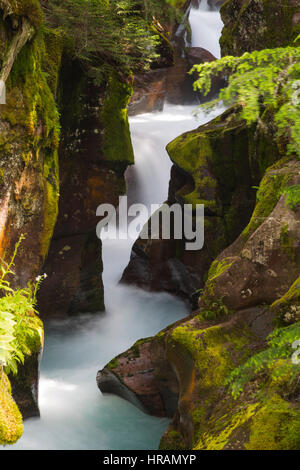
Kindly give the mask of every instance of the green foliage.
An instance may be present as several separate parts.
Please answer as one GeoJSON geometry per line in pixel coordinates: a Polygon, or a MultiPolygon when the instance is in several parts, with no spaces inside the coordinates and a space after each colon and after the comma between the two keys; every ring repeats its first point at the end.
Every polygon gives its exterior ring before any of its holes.
{"type": "Polygon", "coordinates": [[[99,84],[114,71],[121,76],[127,74],[132,70],[138,70],[147,69],[152,61],[157,58],[156,47],[159,41],[159,37],[151,27],[153,15],[157,8],[157,0],[119,0],[115,1],[97,0],[66,0],[62,2],[58,0],[50,0],[47,5],[46,14],[47,23],[54,27],[60,27],[64,32],[74,56],[94,79],[99,84]]]}
{"type": "Polygon", "coordinates": [[[294,185],[285,189],[284,193],[285,193],[287,205],[292,209],[295,209],[300,203],[300,185],[294,185]]]}
{"type": "Polygon", "coordinates": [[[269,347],[265,350],[252,356],[242,365],[237,368],[227,377],[226,384],[229,384],[232,395],[236,398],[242,393],[245,384],[254,378],[256,374],[263,371],[271,373],[271,377],[273,381],[277,381],[284,376],[288,374],[291,382],[299,372],[299,365],[293,364],[292,359],[293,352],[292,345],[294,341],[300,340],[300,321],[289,326],[282,328],[277,328],[268,336],[268,343],[269,347]]]}
{"type": "Polygon", "coordinates": [[[13,268],[15,258],[20,244],[24,238],[22,235],[15,247],[12,257],[9,264],[2,260],[0,267],[0,290],[1,294],[0,301],[0,374],[4,367],[6,373],[17,373],[17,366],[19,362],[24,363],[24,356],[32,353],[28,347],[36,332],[32,325],[28,323],[24,329],[25,318],[31,310],[36,313],[35,307],[37,291],[44,276],[39,276],[34,285],[29,284],[27,288],[22,288],[12,289],[10,285],[10,281],[5,278],[14,275],[13,268]]]}
{"type": "Polygon", "coordinates": [[[236,104],[241,105],[242,115],[248,125],[257,122],[263,130],[265,126],[262,119],[264,111],[268,108],[272,111],[277,132],[277,136],[288,141],[288,154],[295,153],[300,159],[300,115],[299,111],[300,103],[300,47],[287,47],[285,48],[267,49],[244,54],[240,57],[227,56],[213,62],[194,66],[190,73],[199,72],[199,78],[194,84],[195,90],[200,89],[205,95],[210,91],[212,77],[222,74],[228,77],[228,84],[226,88],[222,89],[218,98],[204,106],[210,109],[222,100],[227,107],[236,104]]]}

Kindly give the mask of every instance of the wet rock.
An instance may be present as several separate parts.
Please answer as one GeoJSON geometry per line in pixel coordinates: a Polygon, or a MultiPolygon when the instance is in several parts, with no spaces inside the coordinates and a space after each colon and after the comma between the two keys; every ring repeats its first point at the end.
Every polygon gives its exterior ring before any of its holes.
{"type": "Polygon", "coordinates": [[[172,417],[176,409],[178,397],[178,385],[176,377],[174,373],[165,360],[164,351],[164,346],[160,342],[151,338],[138,341],[134,346],[118,356],[97,374],[97,384],[102,393],[113,393],[129,401],[149,413],[156,416],[165,416],[172,417]]]}
{"type": "Polygon", "coordinates": [[[130,116],[147,112],[162,111],[166,93],[166,69],[159,69],[157,70],[151,71],[145,74],[135,75],[134,80],[134,91],[128,106],[128,113],[130,116]]]}
{"type": "Polygon", "coordinates": [[[215,56],[205,49],[200,47],[190,47],[186,49],[186,53],[189,65],[191,67],[196,64],[201,64],[206,62],[210,62],[216,60],[215,56]]]}
{"type": "Polygon", "coordinates": [[[40,353],[34,353],[30,356],[26,357],[24,364],[20,364],[18,368],[18,374],[15,376],[11,374],[10,379],[12,390],[12,395],[24,419],[35,417],[39,417],[40,415],[38,400],[39,374],[39,369],[40,353]]]}

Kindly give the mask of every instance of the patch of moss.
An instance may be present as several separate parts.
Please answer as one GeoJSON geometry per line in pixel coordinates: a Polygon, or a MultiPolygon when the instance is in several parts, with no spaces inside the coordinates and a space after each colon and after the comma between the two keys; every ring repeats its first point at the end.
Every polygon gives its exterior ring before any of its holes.
{"type": "Polygon", "coordinates": [[[105,367],[110,370],[114,369],[118,367],[118,357],[116,357],[110,361],[105,367]]]}
{"type": "Polygon", "coordinates": [[[253,213],[249,223],[242,234],[245,239],[248,239],[253,232],[258,228],[271,213],[275,207],[284,189],[287,185],[291,176],[288,171],[282,171],[275,169],[272,172],[272,166],[269,171],[266,173],[261,182],[257,194],[257,202],[253,213]]]}
{"type": "Polygon", "coordinates": [[[11,388],[9,380],[5,373],[2,371],[0,371],[0,445],[4,445],[13,444],[20,438],[23,432],[23,426],[22,417],[20,412],[16,404],[11,395],[11,388]]]}
{"type": "Polygon", "coordinates": [[[184,325],[176,328],[172,331],[170,339],[177,344],[179,344],[192,356],[194,365],[197,370],[197,374],[200,378],[198,384],[194,386],[197,391],[197,402],[193,401],[193,409],[191,413],[194,429],[194,441],[197,442],[200,435],[205,431],[207,410],[215,402],[220,392],[230,371],[234,369],[236,362],[243,363],[250,351],[248,347],[252,335],[246,326],[232,328],[230,331],[220,325],[214,326],[204,329],[190,329],[188,326],[184,325]]]}
{"type": "Polygon", "coordinates": [[[128,164],[134,164],[134,159],[133,148],[131,143],[130,134],[127,111],[127,106],[132,93],[132,86],[128,84],[120,82],[113,74],[108,81],[104,102],[101,110],[100,119],[103,125],[102,148],[105,160],[115,164],[125,169],[128,164]]]}
{"type": "Polygon", "coordinates": [[[234,262],[233,258],[228,257],[227,258],[223,258],[221,261],[217,260],[216,260],[212,263],[208,273],[208,281],[212,281],[213,280],[219,276],[232,266],[234,262]]]}
{"type": "Polygon", "coordinates": [[[274,395],[260,408],[253,418],[250,429],[250,437],[249,442],[244,445],[247,450],[299,450],[300,446],[300,410],[299,406],[294,406],[284,400],[279,395],[274,395]]]}
{"type": "Polygon", "coordinates": [[[159,449],[162,450],[186,450],[186,446],[183,439],[181,433],[176,430],[172,429],[174,430],[167,431],[169,432],[162,438],[159,449]]]}
{"type": "MultiPolygon", "coordinates": [[[[44,220],[43,228],[40,232],[40,251],[42,259],[45,259],[57,216],[59,191],[58,149],[60,129],[59,116],[55,99],[62,49],[62,44],[59,34],[48,29],[44,31],[39,30],[32,41],[23,48],[17,57],[7,82],[7,103],[1,113],[1,121],[8,123],[10,127],[8,132],[0,142],[0,155],[5,160],[11,159],[13,160],[22,159],[26,167],[30,167],[40,174],[40,184],[44,186],[43,197],[39,200],[44,220]]],[[[28,193],[26,202],[28,211],[35,204],[33,195],[28,193]]]]}
{"type": "Polygon", "coordinates": [[[203,131],[196,131],[186,133],[178,137],[167,145],[167,150],[172,160],[175,164],[193,177],[194,183],[194,190],[187,194],[181,196],[185,203],[192,204],[194,208],[198,204],[205,204],[205,207],[210,209],[215,212],[219,212],[216,202],[213,197],[211,198],[206,197],[209,193],[214,194],[217,183],[215,179],[210,176],[204,176],[207,171],[212,152],[210,140],[203,131]]]}
{"type": "Polygon", "coordinates": [[[208,428],[211,427],[214,432],[204,432],[196,446],[195,449],[200,450],[222,450],[227,445],[232,434],[239,428],[245,425],[253,416],[259,404],[255,403],[242,407],[242,409],[232,415],[225,415],[217,419],[211,418],[208,423],[208,428]]]}
{"type": "Polygon", "coordinates": [[[295,209],[299,206],[300,202],[300,186],[299,184],[297,185],[293,185],[284,189],[284,193],[286,198],[286,203],[290,209],[295,209]]]}

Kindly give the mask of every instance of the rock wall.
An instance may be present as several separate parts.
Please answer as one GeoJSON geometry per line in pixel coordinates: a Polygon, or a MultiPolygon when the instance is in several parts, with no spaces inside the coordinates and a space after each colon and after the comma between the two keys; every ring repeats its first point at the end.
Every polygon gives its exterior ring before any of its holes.
{"type": "Polygon", "coordinates": [[[104,87],[96,87],[83,75],[78,65],[66,61],[61,72],[62,86],[60,92],[61,100],[60,107],[62,114],[62,132],[60,146],[60,175],[61,185],[58,217],[47,261],[43,269],[48,275],[39,292],[39,309],[43,317],[56,316],[81,312],[92,312],[104,310],[102,275],[101,241],[96,237],[95,228],[100,219],[96,217],[96,208],[102,203],[118,204],[118,197],[125,192],[124,174],[126,167],[134,161],[129,129],[126,107],[131,94],[131,84],[121,83],[113,76],[104,87]],[[70,107],[70,103],[74,103],[74,107],[70,107]]]}
{"type": "MultiPolygon", "coordinates": [[[[57,82],[62,46],[60,38],[50,32],[36,35],[35,28],[39,27],[41,11],[38,2],[36,2],[37,13],[31,17],[32,39],[18,52],[14,51],[15,58],[12,69],[6,80],[6,94],[7,104],[0,106],[0,152],[1,168],[0,197],[1,201],[0,254],[9,258],[21,233],[25,234],[25,239],[21,245],[15,264],[16,275],[14,279],[16,285],[24,286],[38,274],[47,254],[57,216],[59,191],[58,159],[59,117],[55,101],[57,82]]],[[[0,23],[1,37],[2,71],[6,69],[7,59],[15,41],[22,32],[24,17],[16,12],[5,11],[2,6],[0,23]]]]}

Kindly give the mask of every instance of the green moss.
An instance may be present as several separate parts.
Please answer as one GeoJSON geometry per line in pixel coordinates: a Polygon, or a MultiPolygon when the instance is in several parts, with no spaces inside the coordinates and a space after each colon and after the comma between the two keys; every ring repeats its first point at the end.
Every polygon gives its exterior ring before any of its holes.
{"type": "Polygon", "coordinates": [[[213,280],[219,276],[232,266],[233,262],[234,264],[234,259],[227,257],[228,258],[223,258],[221,261],[217,260],[214,261],[211,266],[208,273],[208,281],[212,281],[213,280]]]}
{"type": "Polygon", "coordinates": [[[182,435],[178,431],[173,429],[168,432],[165,436],[163,436],[159,449],[162,450],[185,450],[186,448],[182,435]]]}
{"type": "Polygon", "coordinates": [[[227,415],[227,414],[216,420],[213,417],[208,423],[208,429],[210,426],[213,430],[213,432],[204,432],[201,438],[194,449],[201,450],[222,450],[227,445],[232,434],[238,429],[245,425],[252,417],[254,415],[259,404],[255,403],[244,407],[240,410],[232,415],[227,415]]]}
{"type": "Polygon", "coordinates": [[[5,373],[0,371],[0,445],[14,444],[21,436],[23,432],[23,426],[22,417],[20,412],[18,408],[11,395],[11,388],[10,383],[5,373]]]}
{"type": "Polygon", "coordinates": [[[134,164],[134,157],[130,134],[127,111],[127,107],[132,91],[132,86],[125,83],[120,83],[116,77],[111,76],[107,84],[106,95],[101,111],[100,119],[103,125],[103,137],[102,148],[105,160],[120,166],[125,169],[128,164],[134,164]]]}
{"type": "Polygon", "coordinates": [[[268,400],[264,406],[262,406],[253,418],[250,430],[250,441],[244,446],[248,450],[299,450],[300,446],[300,407],[294,406],[287,402],[277,395],[275,395],[268,400]]]}
{"type": "MultiPolygon", "coordinates": [[[[0,141],[0,155],[5,161],[9,158],[15,160],[19,156],[24,162],[26,167],[38,168],[42,175],[42,181],[44,185],[44,200],[40,200],[44,219],[40,237],[40,252],[43,259],[45,259],[56,220],[58,209],[59,187],[58,152],[59,136],[60,132],[59,115],[55,101],[55,97],[62,50],[62,45],[59,34],[54,31],[47,30],[38,32],[33,40],[24,47],[17,57],[7,82],[7,104],[1,113],[1,120],[10,124],[10,130],[0,141]],[[18,145],[16,154],[16,141],[18,145]]],[[[33,195],[28,194],[27,200],[23,199],[23,207],[26,201],[28,210],[34,204],[33,195]]]]}
{"type": "Polygon", "coordinates": [[[125,353],[121,354],[117,356],[108,363],[105,367],[110,370],[114,369],[118,367],[119,358],[125,354],[129,356],[131,357],[129,358],[136,358],[140,357],[140,346],[143,344],[148,342],[150,338],[143,338],[139,340],[125,353]]]}
{"type": "Polygon", "coordinates": [[[44,338],[44,333],[43,324],[41,320],[37,315],[32,312],[29,312],[23,320],[19,329],[18,341],[22,350],[25,355],[32,355],[39,352],[43,346],[44,338]]]}
{"type": "Polygon", "coordinates": [[[209,137],[203,132],[197,130],[186,133],[178,137],[167,145],[167,150],[172,160],[175,164],[193,177],[194,183],[194,190],[187,194],[180,194],[185,203],[192,204],[194,208],[198,204],[205,204],[206,207],[216,212],[218,208],[216,202],[213,198],[208,199],[205,195],[210,193],[214,194],[217,183],[215,179],[210,176],[204,176],[207,168],[212,157],[211,143],[209,137]]]}
{"type": "Polygon", "coordinates": [[[110,370],[114,369],[118,367],[118,357],[115,358],[108,363],[105,367],[110,370]]]}
{"type": "MultiPolygon", "coordinates": [[[[195,442],[197,442],[199,437],[205,429],[206,418],[207,410],[217,399],[220,390],[224,385],[225,379],[229,373],[234,367],[234,363],[237,361],[242,363],[249,354],[248,344],[250,343],[251,334],[247,327],[237,327],[229,331],[225,328],[221,326],[214,326],[204,329],[190,329],[188,326],[184,325],[176,328],[172,331],[170,339],[176,344],[180,344],[186,352],[190,354],[193,359],[193,363],[197,370],[197,375],[200,377],[198,385],[194,385],[197,392],[197,400],[192,401],[193,407],[191,414],[193,421],[195,442]]],[[[186,385],[187,390],[186,395],[189,396],[192,385],[186,385]]]]}
{"type": "Polygon", "coordinates": [[[271,167],[270,169],[263,178],[260,184],[257,194],[257,202],[253,214],[249,223],[242,234],[245,239],[248,239],[251,234],[258,228],[271,213],[275,207],[283,191],[290,179],[291,175],[285,171],[281,171],[271,167]]]}
{"type": "Polygon", "coordinates": [[[294,185],[284,189],[284,193],[286,198],[286,202],[289,208],[294,209],[295,209],[299,206],[300,202],[300,185],[294,185]]]}

